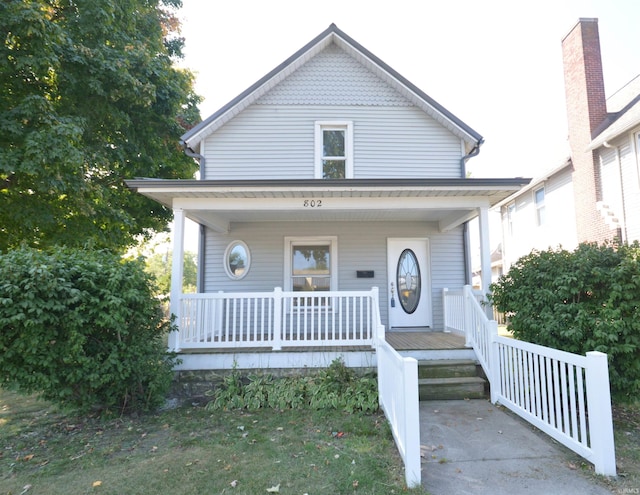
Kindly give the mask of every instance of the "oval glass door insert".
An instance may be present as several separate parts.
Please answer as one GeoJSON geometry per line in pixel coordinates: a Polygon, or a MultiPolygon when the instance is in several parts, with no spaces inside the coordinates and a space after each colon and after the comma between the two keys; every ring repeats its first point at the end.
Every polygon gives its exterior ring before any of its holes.
{"type": "Polygon", "coordinates": [[[398,260],[396,278],[398,294],[398,298],[403,309],[408,314],[412,314],[417,308],[419,303],[421,291],[421,278],[420,269],[416,255],[411,249],[405,249],[401,254],[398,260]]]}

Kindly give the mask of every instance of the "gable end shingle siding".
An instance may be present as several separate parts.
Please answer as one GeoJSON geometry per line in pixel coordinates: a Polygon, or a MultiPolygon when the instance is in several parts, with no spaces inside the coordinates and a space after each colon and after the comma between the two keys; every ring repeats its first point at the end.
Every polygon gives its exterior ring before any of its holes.
{"type": "Polygon", "coordinates": [[[262,97],[255,103],[271,105],[351,105],[384,106],[411,106],[410,102],[381,79],[335,45],[331,44],[322,52],[317,55],[262,97]]]}
{"type": "Polygon", "coordinates": [[[332,44],[336,45],[394,88],[402,94],[411,102],[440,123],[463,141],[466,154],[475,149],[484,141],[483,137],[418,88],[332,24],[329,28],[286,60],[272,71],[209,117],[191,129],[181,137],[181,145],[200,153],[202,140],[220,128],[246,108],[253,104],[314,57],[332,44]]]}

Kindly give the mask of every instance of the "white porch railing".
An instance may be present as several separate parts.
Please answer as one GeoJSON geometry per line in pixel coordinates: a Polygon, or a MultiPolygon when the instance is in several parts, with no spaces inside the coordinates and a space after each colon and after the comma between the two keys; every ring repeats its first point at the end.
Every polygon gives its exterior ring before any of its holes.
{"type": "Polygon", "coordinates": [[[278,288],[271,292],[182,294],[180,302],[180,313],[178,317],[178,335],[174,345],[174,349],[239,348],[269,347],[275,350],[281,350],[283,346],[335,346],[362,345],[373,346],[374,336],[379,318],[378,289],[374,287],[369,291],[303,292],[285,292],[278,288]]]}
{"type": "Polygon", "coordinates": [[[585,357],[508,338],[498,336],[496,322],[489,320],[470,287],[466,287],[459,291],[444,291],[445,329],[465,332],[467,344],[473,347],[491,384],[491,402],[502,404],[595,465],[595,473],[616,476],[615,453],[607,356],[599,352],[589,352],[585,357]]]}
{"type": "Polygon", "coordinates": [[[418,376],[418,368],[416,359],[402,357],[383,338],[377,344],[378,388],[380,405],[390,425],[396,445],[405,465],[405,477],[407,486],[411,488],[421,485],[420,433],[418,376]]]}

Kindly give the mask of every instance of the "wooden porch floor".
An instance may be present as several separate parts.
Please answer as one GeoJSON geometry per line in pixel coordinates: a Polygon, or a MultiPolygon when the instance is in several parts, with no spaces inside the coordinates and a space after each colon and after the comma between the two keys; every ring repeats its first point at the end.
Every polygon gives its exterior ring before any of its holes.
{"type": "MultiPolygon", "coordinates": [[[[465,349],[465,338],[457,334],[434,331],[412,332],[391,331],[384,334],[387,341],[396,351],[420,351],[465,349]]],[[[294,347],[283,346],[282,352],[337,352],[372,351],[371,347],[365,346],[308,346],[294,347]]],[[[187,354],[198,354],[202,353],[213,354],[240,353],[265,353],[272,352],[272,347],[248,347],[244,348],[212,348],[184,349],[180,352],[187,354]]]]}
{"type": "Polygon", "coordinates": [[[419,332],[400,332],[392,331],[385,334],[386,341],[397,351],[420,350],[442,350],[465,349],[465,341],[464,337],[457,334],[433,331],[419,332]]]}

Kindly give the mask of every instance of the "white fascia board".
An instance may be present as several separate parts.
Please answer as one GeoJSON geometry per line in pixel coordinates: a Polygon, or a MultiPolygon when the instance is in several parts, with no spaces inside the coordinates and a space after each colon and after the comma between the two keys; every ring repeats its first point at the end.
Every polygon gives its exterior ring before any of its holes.
{"type": "Polygon", "coordinates": [[[303,53],[299,54],[295,59],[286,61],[277,67],[271,72],[248,88],[233,100],[209,117],[210,121],[203,125],[201,130],[195,133],[183,142],[189,147],[192,148],[199,146],[200,142],[213,133],[273,88],[319,52],[323,50],[331,41],[335,34],[331,33],[311,48],[303,53]]]}
{"type": "Polygon", "coordinates": [[[373,60],[344,40],[340,37],[336,37],[336,44],[365,66],[368,69],[385,81],[410,101],[442,125],[469,144],[477,145],[477,139],[455,123],[446,115],[432,105],[399,79],[390,73],[373,60]]]}
{"type": "Polygon", "coordinates": [[[490,207],[489,198],[484,196],[464,196],[460,197],[388,197],[378,198],[366,197],[362,198],[342,197],[312,199],[306,198],[175,198],[173,204],[174,208],[182,208],[189,211],[202,210],[229,211],[273,211],[315,209],[326,211],[337,211],[355,209],[382,210],[427,209],[431,210],[444,209],[464,209],[484,207],[490,207]]]}
{"type": "MultiPolygon", "coordinates": [[[[507,186],[500,184],[485,184],[477,186],[444,185],[428,186],[424,187],[407,185],[371,186],[351,186],[347,185],[340,187],[333,185],[328,186],[314,185],[307,186],[301,185],[291,186],[287,185],[266,187],[257,185],[238,186],[232,185],[228,186],[222,185],[200,186],[192,190],[202,194],[264,194],[277,193],[288,194],[292,196],[299,196],[303,193],[316,194],[322,195],[326,194],[330,195],[347,193],[360,194],[393,192],[398,194],[409,193],[409,197],[426,193],[458,192],[462,195],[466,195],[475,191],[505,191],[511,189],[515,192],[521,190],[521,186],[507,186]]],[[[157,186],[151,187],[137,186],[137,191],[142,194],[152,194],[157,193],[179,195],[185,192],[186,188],[177,188],[173,185],[157,186]]]]}
{"type": "Polygon", "coordinates": [[[552,177],[572,165],[570,159],[566,158],[561,165],[558,166],[551,169],[544,174],[531,180],[528,184],[520,188],[503,200],[494,205],[491,209],[499,211],[503,205],[504,206],[512,202],[516,199],[529,191],[542,185],[552,177]]]}

